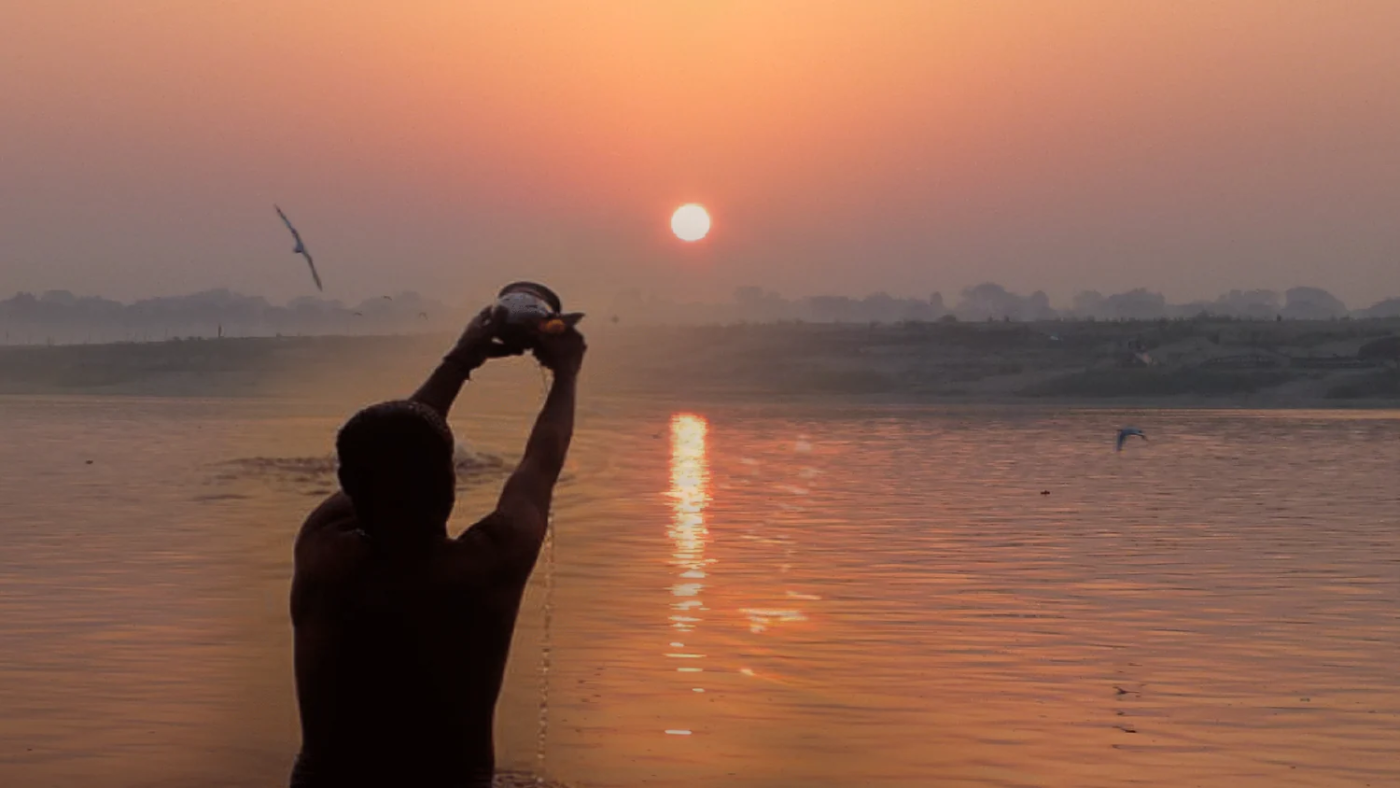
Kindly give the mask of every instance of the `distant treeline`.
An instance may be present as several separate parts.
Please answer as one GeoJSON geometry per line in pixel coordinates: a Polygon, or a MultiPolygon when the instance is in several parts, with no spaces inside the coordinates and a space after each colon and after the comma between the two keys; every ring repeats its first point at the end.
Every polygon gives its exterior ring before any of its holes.
{"type": "MultiPolygon", "coordinates": [[[[1297,286],[1282,293],[1270,290],[1233,290],[1211,301],[1170,304],[1162,294],[1142,289],[1107,295],[1094,291],[1079,292],[1068,307],[1053,307],[1044,291],[1021,295],[989,282],[965,289],[951,306],[936,291],[927,298],[901,298],[878,292],[863,298],[829,295],[791,299],[758,287],[740,287],[728,303],[683,303],[630,290],[615,297],[607,313],[594,318],[629,324],[716,324],[789,322],[836,323],[887,323],[947,321],[1142,320],[1220,318],[1251,320],[1318,320],[1400,317],[1400,298],[1389,298],[1355,311],[1324,289],[1297,286]]],[[[450,305],[410,292],[368,299],[357,304],[312,297],[299,298],[280,306],[261,298],[218,289],[185,296],[154,298],[125,303],[58,290],[37,295],[23,292],[0,302],[0,345],[138,342],[191,337],[305,335],[382,335],[456,330],[475,309],[450,305]]]]}

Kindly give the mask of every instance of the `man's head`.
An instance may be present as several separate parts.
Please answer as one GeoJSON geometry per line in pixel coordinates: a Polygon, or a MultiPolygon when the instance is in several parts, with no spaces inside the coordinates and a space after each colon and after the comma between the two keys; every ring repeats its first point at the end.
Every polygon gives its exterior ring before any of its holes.
{"type": "Polygon", "coordinates": [[[412,538],[415,531],[427,535],[442,529],[450,515],[455,499],[454,439],[445,420],[430,408],[412,401],[392,401],[371,406],[354,415],[341,429],[337,438],[340,484],[354,505],[361,527],[373,536],[389,528],[401,530],[385,536],[412,538]]]}

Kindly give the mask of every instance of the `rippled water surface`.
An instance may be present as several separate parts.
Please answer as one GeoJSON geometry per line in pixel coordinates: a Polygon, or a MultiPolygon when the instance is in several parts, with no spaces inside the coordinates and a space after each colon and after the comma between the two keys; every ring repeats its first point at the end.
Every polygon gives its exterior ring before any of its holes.
{"type": "MultiPolygon", "coordinates": [[[[517,640],[499,728],[503,767],[535,769],[582,788],[650,786],[1384,786],[1400,780],[1400,413],[723,407],[684,409],[612,401],[586,405],[556,511],[552,572],[537,571],[517,640]],[[1114,452],[1112,436],[1125,423],[1145,428],[1151,439],[1114,452]]],[[[291,538],[303,515],[334,483],[330,440],[348,411],[303,402],[78,398],[0,400],[0,786],[265,786],[281,782],[297,745],[286,606],[291,538]]],[[[532,403],[490,396],[482,409],[454,420],[467,448],[458,526],[485,512],[524,439],[532,403]]]]}

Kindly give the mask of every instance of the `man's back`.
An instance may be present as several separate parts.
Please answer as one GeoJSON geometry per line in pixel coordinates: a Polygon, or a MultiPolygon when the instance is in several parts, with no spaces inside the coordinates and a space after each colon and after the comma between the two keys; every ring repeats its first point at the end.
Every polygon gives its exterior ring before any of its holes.
{"type": "Polygon", "coordinates": [[[493,767],[492,714],[498,696],[526,574],[482,573],[470,542],[445,540],[429,549],[405,555],[379,549],[360,531],[347,530],[325,535],[336,544],[323,547],[333,557],[297,570],[292,597],[298,699],[302,710],[303,748],[293,786],[356,785],[489,786],[493,767]]]}

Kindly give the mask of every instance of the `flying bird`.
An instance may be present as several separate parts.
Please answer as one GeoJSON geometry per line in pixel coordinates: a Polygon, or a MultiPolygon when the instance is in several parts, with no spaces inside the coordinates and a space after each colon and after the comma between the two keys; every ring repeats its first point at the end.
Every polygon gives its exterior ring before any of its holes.
{"type": "Polygon", "coordinates": [[[1124,444],[1129,437],[1133,436],[1137,436],[1147,440],[1147,436],[1141,429],[1134,427],[1128,426],[1121,428],[1117,435],[1116,444],[1116,450],[1121,451],[1124,444]]]}
{"type": "Polygon", "coordinates": [[[319,291],[323,291],[322,283],[313,261],[302,240],[299,233],[279,206],[273,205],[278,214],[291,233],[295,241],[293,253],[302,255],[307,261],[313,280],[319,291]]]}

